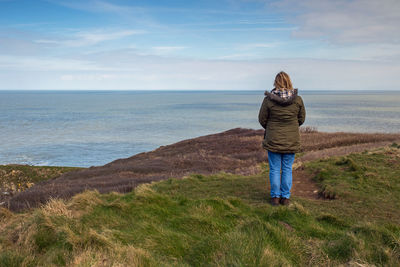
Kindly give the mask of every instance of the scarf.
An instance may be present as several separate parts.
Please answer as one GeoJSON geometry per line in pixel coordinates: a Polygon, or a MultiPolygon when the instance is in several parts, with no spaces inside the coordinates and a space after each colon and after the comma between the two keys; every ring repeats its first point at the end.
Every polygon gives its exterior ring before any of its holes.
{"type": "Polygon", "coordinates": [[[273,89],[272,89],[271,93],[276,95],[286,100],[286,99],[290,98],[293,94],[294,90],[290,90],[285,88],[283,88],[279,90],[275,88],[273,89]]]}

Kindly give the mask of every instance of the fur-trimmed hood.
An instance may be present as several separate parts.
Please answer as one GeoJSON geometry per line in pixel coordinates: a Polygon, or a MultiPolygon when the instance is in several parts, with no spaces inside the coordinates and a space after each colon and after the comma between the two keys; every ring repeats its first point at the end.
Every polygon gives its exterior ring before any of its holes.
{"type": "Polygon", "coordinates": [[[277,90],[275,87],[271,92],[267,91],[265,91],[264,95],[271,100],[275,102],[280,105],[285,106],[292,104],[293,102],[296,98],[298,94],[298,90],[297,88],[293,89],[293,93],[288,97],[283,97],[278,95],[280,94],[276,94],[277,90]]]}

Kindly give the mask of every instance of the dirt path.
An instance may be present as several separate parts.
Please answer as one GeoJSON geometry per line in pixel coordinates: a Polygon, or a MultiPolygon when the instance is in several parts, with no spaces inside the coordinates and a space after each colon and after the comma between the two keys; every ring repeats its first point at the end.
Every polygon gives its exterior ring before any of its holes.
{"type": "MultiPolygon", "coordinates": [[[[304,162],[337,156],[344,156],[353,153],[359,153],[364,151],[378,148],[387,146],[393,143],[393,141],[381,141],[383,142],[370,143],[358,144],[346,146],[330,148],[314,151],[308,152],[297,160],[294,165],[293,178],[293,184],[292,191],[293,195],[311,199],[319,198],[319,188],[309,175],[300,167],[304,162]]],[[[395,140],[399,144],[400,140],[395,140]]]]}
{"type": "Polygon", "coordinates": [[[305,198],[311,199],[315,199],[319,198],[319,189],[317,185],[312,179],[305,171],[301,169],[298,169],[293,171],[293,180],[292,191],[292,195],[305,198]]]}
{"type": "MultiPolygon", "coordinates": [[[[370,143],[358,144],[346,146],[329,148],[324,149],[315,151],[310,151],[298,159],[294,164],[292,193],[297,196],[313,199],[319,198],[319,188],[309,175],[300,167],[304,162],[337,156],[344,156],[353,153],[359,153],[364,151],[378,148],[387,146],[393,143],[393,141],[381,141],[383,142],[370,143]]],[[[396,140],[395,142],[399,143],[400,140],[396,140]]]]}

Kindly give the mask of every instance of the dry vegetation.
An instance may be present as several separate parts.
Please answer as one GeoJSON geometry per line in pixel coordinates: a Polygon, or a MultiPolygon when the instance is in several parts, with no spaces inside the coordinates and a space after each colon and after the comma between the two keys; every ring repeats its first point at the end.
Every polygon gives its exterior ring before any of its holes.
{"type": "Polygon", "coordinates": [[[15,194],[22,192],[28,189],[38,182],[43,180],[47,180],[52,178],[57,177],[66,172],[81,168],[67,167],[58,167],[40,166],[18,165],[0,165],[0,205],[15,194]]]}
{"type": "MultiPolygon", "coordinates": [[[[266,153],[261,146],[263,130],[257,130],[237,128],[220,133],[182,141],[171,145],[161,147],[153,151],[138,154],[129,158],[117,160],[103,166],[68,172],[55,179],[41,182],[25,191],[18,194],[9,200],[5,205],[12,210],[17,211],[36,206],[47,201],[51,198],[59,198],[66,199],[85,190],[95,189],[102,193],[114,191],[119,192],[129,192],[135,187],[141,184],[173,177],[180,178],[192,173],[209,174],[220,172],[224,172],[245,175],[255,174],[261,171],[260,166],[266,159],[266,153]]],[[[400,140],[400,134],[393,134],[327,133],[318,132],[315,128],[310,127],[301,129],[302,151],[301,156],[306,157],[312,150],[315,157],[321,157],[327,149],[345,148],[346,153],[359,150],[359,145],[366,147],[376,144],[382,145],[400,140]]]]}

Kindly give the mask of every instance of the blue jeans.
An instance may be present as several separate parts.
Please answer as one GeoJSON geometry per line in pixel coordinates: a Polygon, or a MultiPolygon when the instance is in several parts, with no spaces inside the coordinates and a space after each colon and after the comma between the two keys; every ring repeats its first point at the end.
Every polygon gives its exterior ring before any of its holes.
{"type": "Polygon", "coordinates": [[[271,188],[271,197],[275,197],[290,198],[290,192],[292,184],[292,166],[294,161],[295,155],[294,153],[277,153],[268,151],[269,172],[269,176],[271,188]]]}

